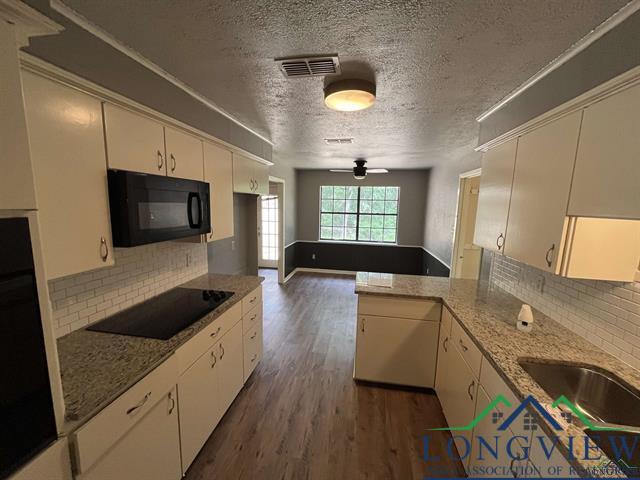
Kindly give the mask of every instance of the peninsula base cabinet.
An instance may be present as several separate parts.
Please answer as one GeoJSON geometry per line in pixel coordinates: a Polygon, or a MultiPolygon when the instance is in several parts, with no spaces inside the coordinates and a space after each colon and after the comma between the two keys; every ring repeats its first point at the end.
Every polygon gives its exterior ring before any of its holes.
{"type": "Polygon", "coordinates": [[[183,476],[242,388],[248,373],[252,372],[261,357],[262,349],[262,291],[259,287],[226,311],[179,348],[165,361],[72,434],[71,445],[75,478],[79,480],[178,480],[183,476]],[[256,356],[249,365],[245,365],[247,356],[256,356]]]}
{"type": "Polygon", "coordinates": [[[434,387],[441,305],[435,302],[359,295],[354,372],[354,379],[376,382],[430,388],[434,387]]]}

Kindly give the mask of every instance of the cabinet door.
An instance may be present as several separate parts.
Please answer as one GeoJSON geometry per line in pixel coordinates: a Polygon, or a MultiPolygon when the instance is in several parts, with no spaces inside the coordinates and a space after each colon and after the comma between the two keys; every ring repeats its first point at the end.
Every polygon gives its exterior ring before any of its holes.
{"type": "Polygon", "coordinates": [[[242,155],[241,154],[233,153],[233,191],[237,193],[254,193],[255,185],[253,161],[242,155]]]}
{"type": "Polygon", "coordinates": [[[257,162],[254,162],[254,177],[256,184],[255,193],[259,195],[269,195],[269,179],[268,166],[261,164],[257,162]]]}
{"type": "MultiPolygon", "coordinates": [[[[445,394],[440,400],[449,427],[460,427],[468,425],[474,419],[478,382],[472,372],[455,346],[451,345],[447,358],[448,364],[447,368],[448,378],[448,383],[445,394]]],[[[460,455],[467,458],[462,463],[467,467],[469,457],[467,450],[471,443],[472,438],[471,431],[455,431],[456,437],[464,437],[455,439],[456,446],[460,455]],[[467,439],[466,443],[463,438],[467,439]]]]}
{"type": "Polygon", "coordinates": [[[161,124],[142,116],[110,104],[106,103],[103,106],[104,113],[105,133],[107,152],[107,159],[109,168],[161,175],[166,175],[164,132],[161,124]]]}
{"type": "Polygon", "coordinates": [[[502,252],[506,239],[506,230],[514,168],[515,164],[517,144],[517,139],[513,139],[488,151],[483,155],[481,179],[474,236],[474,244],[493,251],[502,252]]]}
{"type": "Polygon", "coordinates": [[[433,388],[434,384],[438,341],[439,322],[425,321],[373,316],[360,316],[357,324],[356,353],[354,377],[357,379],[410,386],[415,386],[433,388]]]}
{"type": "Polygon", "coordinates": [[[183,473],[187,470],[206,441],[218,423],[222,415],[220,395],[219,380],[220,371],[218,353],[218,343],[204,354],[185,372],[181,375],[178,384],[181,446],[183,473]]]}
{"type": "Polygon", "coordinates": [[[586,108],[584,113],[569,205],[568,214],[578,216],[640,219],[640,160],[638,154],[640,150],[640,85],[636,85],[617,94],[600,101],[586,108]]]}
{"type": "Polygon", "coordinates": [[[203,142],[198,138],[169,127],[164,127],[165,133],[166,157],[166,163],[167,175],[174,177],[202,181],[204,177],[203,170],[203,142]]]}
{"type": "Polygon", "coordinates": [[[233,193],[233,162],[231,152],[219,146],[205,142],[204,147],[204,181],[210,184],[211,213],[212,231],[207,237],[207,241],[213,241],[234,236],[233,193]]]}
{"type": "Polygon", "coordinates": [[[437,361],[437,366],[435,384],[435,389],[438,396],[445,395],[448,382],[447,374],[448,354],[452,343],[451,338],[452,317],[447,308],[443,308],[439,334],[438,352],[437,361]]]}
{"type": "Polygon", "coordinates": [[[222,413],[224,414],[240,391],[244,383],[243,356],[243,341],[242,322],[238,322],[220,341],[218,345],[219,371],[220,399],[222,413]]]}
{"type": "Polygon", "coordinates": [[[81,480],[139,480],[143,479],[164,480],[179,480],[181,476],[180,449],[180,442],[175,387],[169,394],[164,397],[100,460],[86,473],[77,477],[81,480]]]}
{"type": "Polygon", "coordinates": [[[505,255],[546,271],[555,272],[561,249],[571,182],[580,127],[581,112],[575,112],[522,136],[519,140],[509,213],[507,231],[508,238],[504,250],[505,255]]]}
{"type": "Polygon", "coordinates": [[[36,189],[47,276],[52,279],[114,264],[111,236],[101,104],[93,97],[30,73],[24,72],[23,77],[25,103],[36,189]]]}

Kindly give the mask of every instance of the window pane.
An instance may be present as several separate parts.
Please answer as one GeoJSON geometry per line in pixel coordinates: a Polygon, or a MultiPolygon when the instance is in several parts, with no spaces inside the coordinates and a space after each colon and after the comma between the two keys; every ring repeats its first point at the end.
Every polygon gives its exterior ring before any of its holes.
{"type": "Polygon", "coordinates": [[[340,227],[344,226],[344,215],[342,214],[334,214],[333,217],[333,226],[336,227],[340,227]]]}
{"type": "Polygon", "coordinates": [[[332,228],[330,227],[322,227],[321,230],[321,239],[331,239],[332,237],[332,228]]]}
{"type": "Polygon", "coordinates": [[[398,194],[399,188],[397,187],[386,187],[386,200],[397,200],[398,198],[398,194]]]}
{"type": "Polygon", "coordinates": [[[371,215],[360,215],[360,226],[363,227],[370,227],[371,225],[371,215]]]}
{"type": "Polygon", "coordinates": [[[329,199],[333,198],[333,187],[331,186],[322,186],[321,189],[321,198],[325,199],[329,199]]]}
{"type": "Polygon", "coordinates": [[[372,187],[360,187],[360,198],[363,199],[371,199],[372,197],[372,187]]]}
{"type": "Polygon", "coordinates": [[[346,226],[349,227],[356,227],[357,223],[357,215],[346,215],[346,226]]]}
{"type": "Polygon", "coordinates": [[[395,201],[386,201],[385,204],[385,213],[390,214],[396,214],[397,212],[397,202],[395,201]]]}
{"type": "Polygon", "coordinates": [[[324,212],[328,212],[332,211],[333,207],[333,201],[331,200],[322,200],[322,211],[324,212]]]}
{"type": "Polygon", "coordinates": [[[346,203],[346,212],[350,212],[354,213],[357,212],[357,200],[347,200],[346,203]]]}
{"type": "Polygon", "coordinates": [[[346,188],[343,186],[335,186],[333,187],[334,195],[334,199],[344,199],[345,197],[345,192],[346,188]]]}
{"type": "Polygon", "coordinates": [[[371,241],[382,241],[383,239],[383,230],[381,229],[376,229],[372,228],[371,231],[371,241]]]}
{"type": "Polygon", "coordinates": [[[384,213],[384,207],[385,209],[384,202],[382,201],[375,201],[375,199],[372,203],[372,213],[384,213]]]}
{"type": "Polygon", "coordinates": [[[346,228],[345,231],[345,239],[348,240],[356,240],[356,229],[354,228],[346,228]]]}
{"type": "Polygon", "coordinates": [[[373,199],[376,200],[384,200],[385,198],[385,192],[386,188],[384,187],[373,187],[373,199]]]}
{"type": "Polygon", "coordinates": [[[336,212],[344,212],[345,210],[345,200],[334,200],[334,207],[333,211],[336,212]]]}
{"type": "Polygon", "coordinates": [[[321,217],[321,226],[332,226],[332,216],[329,214],[322,214],[321,217]]]}
{"type": "Polygon", "coordinates": [[[363,241],[369,241],[370,239],[370,229],[368,228],[364,228],[360,227],[358,233],[358,240],[363,241]]]}
{"type": "Polygon", "coordinates": [[[342,227],[333,227],[333,233],[332,238],[335,240],[342,240],[344,236],[344,228],[342,227]]]}
{"type": "Polygon", "coordinates": [[[371,213],[371,201],[367,200],[361,200],[360,203],[360,212],[363,213],[371,213]]]}
{"type": "Polygon", "coordinates": [[[395,242],[396,240],[396,233],[395,229],[391,230],[392,229],[384,229],[384,241],[387,242],[395,242]]]}
{"type": "Polygon", "coordinates": [[[371,216],[371,227],[374,228],[379,228],[379,229],[383,228],[384,224],[384,216],[380,215],[375,215],[371,216]]]}
{"type": "Polygon", "coordinates": [[[395,230],[397,222],[397,217],[392,215],[386,215],[384,219],[384,228],[387,229],[393,229],[395,230]]]}
{"type": "Polygon", "coordinates": [[[358,191],[358,187],[352,186],[348,186],[350,187],[346,187],[346,198],[349,199],[353,199],[353,200],[357,199],[358,191]]]}

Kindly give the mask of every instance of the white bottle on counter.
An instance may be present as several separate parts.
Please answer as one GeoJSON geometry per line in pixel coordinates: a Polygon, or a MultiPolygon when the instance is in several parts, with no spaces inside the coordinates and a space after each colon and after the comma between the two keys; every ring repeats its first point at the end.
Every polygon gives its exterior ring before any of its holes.
{"type": "Polygon", "coordinates": [[[532,329],[532,325],[534,321],[533,315],[531,307],[527,304],[523,304],[518,315],[516,326],[518,330],[525,332],[530,332],[532,329]]]}

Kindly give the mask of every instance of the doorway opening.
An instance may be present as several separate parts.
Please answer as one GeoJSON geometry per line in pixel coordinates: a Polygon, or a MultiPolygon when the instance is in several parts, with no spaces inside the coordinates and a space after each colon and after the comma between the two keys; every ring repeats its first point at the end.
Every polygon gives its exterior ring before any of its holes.
{"type": "Polygon", "coordinates": [[[478,279],[482,260],[482,248],[473,243],[480,184],[481,168],[460,174],[459,182],[458,203],[454,239],[451,273],[451,278],[478,279]]]}
{"type": "Polygon", "coordinates": [[[258,221],[257,231],[258,239],[258,268],[262,268],[277,269],[279,282],[282,283],[284,279],[284,187],[284,180],[280,178],[269,176],[269,194],[258,197],[257,219],[258,221]]]}

